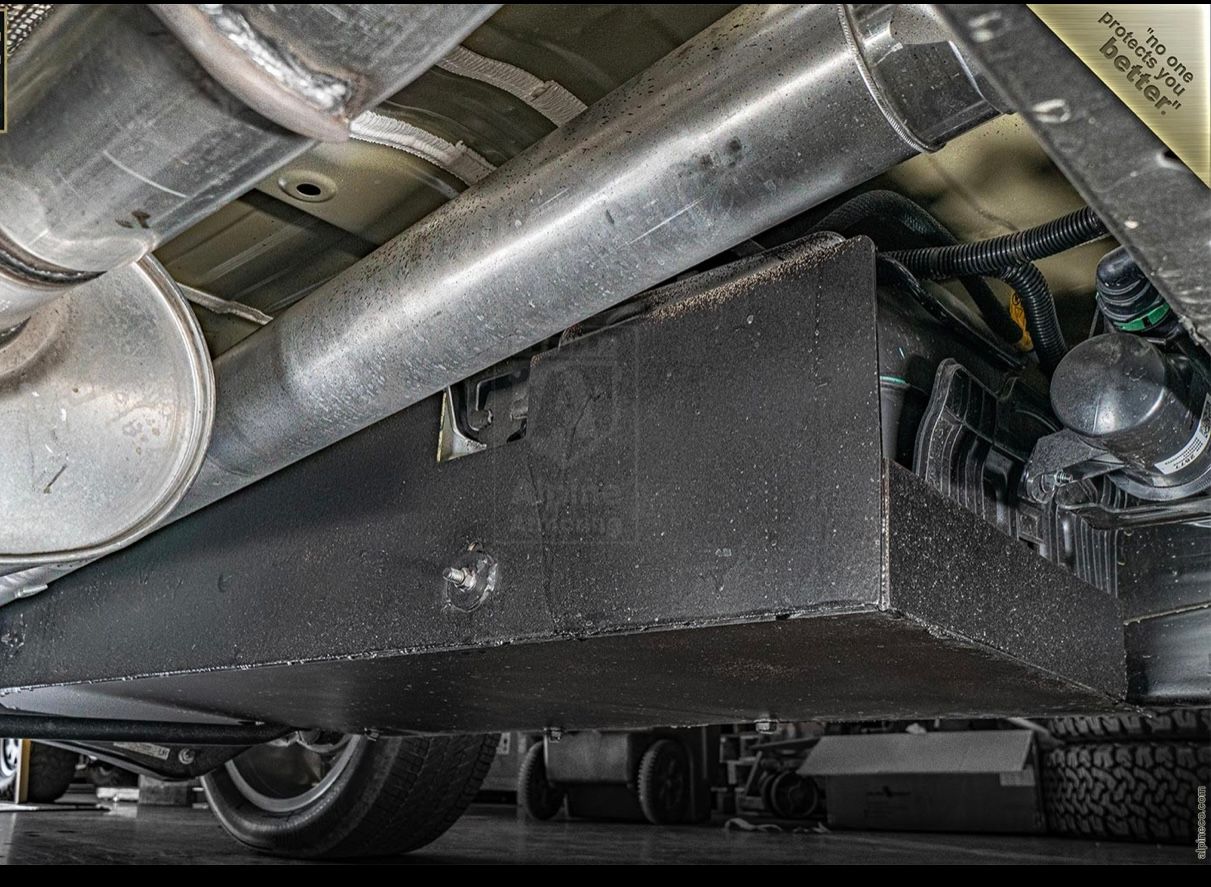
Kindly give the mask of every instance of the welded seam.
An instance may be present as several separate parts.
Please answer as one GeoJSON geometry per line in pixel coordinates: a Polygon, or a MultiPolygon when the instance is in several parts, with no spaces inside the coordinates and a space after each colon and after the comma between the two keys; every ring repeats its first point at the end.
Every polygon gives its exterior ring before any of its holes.
{"type": "Polygon", "coordinates": [[[247,106],[292,132],[323,141],[342,142],[348,138],[347,108],[355,93],[352,82],[311,68],[287,44],[259,31],[239,7],[222,4],[152,4],[150,8],[185,46],[206,72],[247,106]]]}
{"type": "Polygon", "coordinates": [[[85,282],[99,276],[101,272],[86,272],[41,265],[26,255],[15,245],[0,235],[0,273],[6,272],[11,276],[45,286],[67,286],[85,282]]]}
{"type": "Polygon", "coordinates": [[[214,33],[229,41],[248,61],[282,89],[302,99],[318,110],[334,115],[342,115],[352,92],[350,83],[320,71],[312,70],[285,45],[278,43],[258,31],[242,12],[234,6],[225,4],[202,4],[197,7],[203,14],[214,33]]]}

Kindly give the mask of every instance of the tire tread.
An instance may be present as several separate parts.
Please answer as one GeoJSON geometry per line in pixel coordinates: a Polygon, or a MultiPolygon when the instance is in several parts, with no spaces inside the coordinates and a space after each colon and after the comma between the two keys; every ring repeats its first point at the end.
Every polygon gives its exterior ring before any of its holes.
{"type": "Polygon", "coordinates": [[[375,740],[356,764],[347,781],[338,783],[330,804],[314,816],[303,815],[312,808],[281,818],[256,810],[241,798],[223,769],[202,777],[207,796],[222,825],[236,839],[257,850],[279,856],[315,859],[397,855],[413,851],[435,840],[456,822],[473,800],[495,757],[498,737],[495,733],[422,737],[392,737],[375,740]]]}
{"type": "Polygon", "coordinates": [[[1211,709],[1191,709],[1165,709],[1143,714],[1062,717],[1051,719],[1047,725],[1053,736],[1068,742],[1099,742],[1162,739],[1211,739],[1211,709]]]}
{"type": "Polygon", "coordinates": [[[1197,742],[1163,741],[1125,743],[1075,744],[1053,749],[1044,756],[1043,779],[1044,801],[1049,830],[1063,835],[1129,840],[1180,843],[1193,840],[1197,786],[1207,784],[1211,767],[1211,746],[1197,742]]]}

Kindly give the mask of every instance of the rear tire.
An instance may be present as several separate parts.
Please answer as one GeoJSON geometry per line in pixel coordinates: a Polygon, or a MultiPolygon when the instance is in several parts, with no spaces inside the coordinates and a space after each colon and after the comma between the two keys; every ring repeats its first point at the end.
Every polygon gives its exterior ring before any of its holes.
{"type": "Polygon", "coordinates": [[[1143,742],[1076,744],[1051,750],[1044,758],[1044,800],[1049,829],[1055,833],[1075,836],[1175,843],[1192,843],[1196,826],[1196,795],[1198,786],[1208,784],[1211,767],[1211,747],[1201,742],[1143,742]]]}
{"type": "MultiPolygon", "coordinates": [[[[30,749],[29,770],[27,799],[29,803],[42,804],[52,803],[65,795],[73,780],[80,757],[77,753],[34,742],[30,749]]],[[[16,758],[20,740],[0,739],[3,746],[0,755],[0,798],[12,798],[16,777],[16,758]]]]}
{"type": "Polygon", "coordinates": [[[496,735],[394,737],[356,742],[335,779],[315,797],[289,811],[276,812],[254,802],[228,766],[203,776],[202,783],[213,811],[227,832],[246,846],[272,855],[305,858],[338,858],[402,854],[427,845],[447,830],[471,803],[493,760],[498,740],[496,735]]]}

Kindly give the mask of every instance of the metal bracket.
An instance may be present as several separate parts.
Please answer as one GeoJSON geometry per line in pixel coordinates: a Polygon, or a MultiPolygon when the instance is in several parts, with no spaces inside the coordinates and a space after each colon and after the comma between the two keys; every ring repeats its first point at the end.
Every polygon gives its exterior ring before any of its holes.
{"type": "Polygon", "coordinates": [[[1022,489],[1029,500],[1042,504],[1050,503],[1061,492],[1090,479],[1111,473],[1123,467],[1123,463],[1112,455],[1087,443],[1067,428],[1037,440],[1022,476],[1022,489]]]}

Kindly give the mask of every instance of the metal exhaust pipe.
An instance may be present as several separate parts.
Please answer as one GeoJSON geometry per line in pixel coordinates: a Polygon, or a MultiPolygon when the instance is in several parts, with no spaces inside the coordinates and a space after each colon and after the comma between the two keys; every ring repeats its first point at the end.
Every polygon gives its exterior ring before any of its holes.
{"type": "Polygon", "coordinates": [[[70,6],[22,19],[9,79],[10,125],[0,140],[0,604],[43,587],[48,578],[131,543],[158,525],[180,500],[202,462],[213,418],[214,388],[209,357],[193,316],[176,285],[147,253],[243,192],[318,139],[345,139],[353,116],[393,93],[435,63],[496,9],[495,5],[276,5],[174,6],[70,6]]]}
{"type": "Polygon", "coordinates": [[[219,410],[207,459],[176,517],[219,499],[876,175],[998,113],[925,6],[742,6],[471,189],[314,292],[215,362],[219,410]]]}
{"type": "Polygon", "coordinates": [[[494,5],[281,5],[201,5],[129,6],[81,5],[55,8],[23,42],[9,72],[9,125],[0,150],[0,332],[14,326],[66,288],[135,261],[239,195],[310,146],[314,138],[347,139],[352,117],[398,90],[434,64],[498,7],[494,5]]]}

